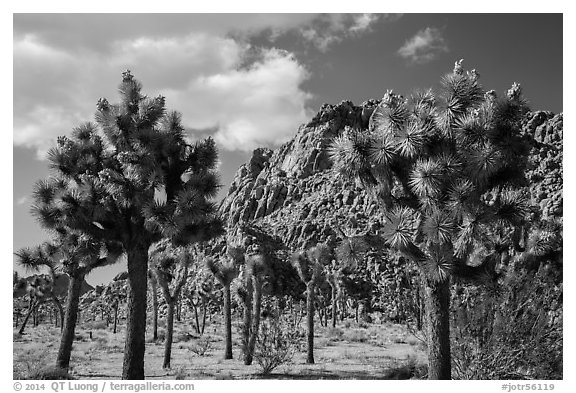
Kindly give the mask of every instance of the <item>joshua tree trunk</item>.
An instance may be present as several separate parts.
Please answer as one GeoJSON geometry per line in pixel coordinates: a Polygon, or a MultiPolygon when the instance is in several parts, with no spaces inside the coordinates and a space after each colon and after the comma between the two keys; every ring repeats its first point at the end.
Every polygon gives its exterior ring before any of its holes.
{"type": "Polygon", "coordinates": [[[65,369],[69,368],[71,354],[75,333],[75,329],[77,322],[79,303],[81,289],[84,276],[81,274],[77,276],[70,276],[67,299],[64,323],[57,359],[57,363],[58,367],[65,369]]]}
{"type": "Polygon", "coordinates": [[[195,321],[195,326],[194,326],[197,333],[200,334],[200,327],[198,311],[197,303],[196,303],[192,301],[190,302],[192,306],[194,311],[195,321]]]}
{"type": "MultiPolygon", "coordinates": [[[[64,314],[64,310],[59,300],[56,296],[53,296],[52,300],[58,310],[60,322],[60,326],[62,332],[63,329],[64,323],[64,318],[65,318],[64,314]]],[[[58,325],[58,324],[59,323],[55,324],[58,325]]]]}
{"type": "Polygon", "coordinates": [[[314,285],[312,281],[307,284],[307,341],[308,345],[307,356],[307,364],[314,364],[314,357],[313,353],[314,345],[314,285]]]}
{"type": "Polygon", "coordinates": [[[249,349],[250,333],[252,318],[252,310],[253,294],[252,283],[249,278],[246,283],[246,296],[243,302],[244,309],[243,312],[243,346],[244,364],[251,364],[252,358],[249,359],[249,349]]]}
{"type": "Polygon", "coordinates": [[[171,350],[173,338],[173,329],[175,306],[175,299],[167,299],[167,305],[166,328],[165,347],[164,351],[164,355],[163,368],[167,369],[171,367],[170,363],[171,357],[171,350]]]}
{"type": "Polygon", "coordinates": [[[206,321],[207,307],[207,302],[205,298],[203,298],[202,302],[203,316],[202,325],[200,334],[203,335],[205,330],[206,321]]]}
{"type": "Polygon", "coordinates": [[[153,340],[157,342],[158,336],[158,296],[157,285],[154,280],[153,282],[152,280],[152,290],[153,312],[153,340]]]}
{"type": "Polygon", "coordinates": [[[127,252],[128,268],[128,292],[127,323],[122,378],[130,380],[144,380],[145,329],[146,331],[146,304],[148,252],[149,244],[143,243],[133,245],[127,252]]]}
{"type": "Polygon", "coordinates": [[[19,334],[21,335],[24,334],[24,330],[28,321],[30,317],[34,312],[38,304],[37,302],[31,300],[30,303],[28,311],[23,321],[18,333],[19,334]]]}
{"type": "Polygon", "coordinates": [[[417,310],[416,327],[418,331],[421,331],[423,327],[423,317],[422,312],[423,308],[422,301],[422,284],[423,283],[419,282],[416,288],[416,304],[417,310]]]}
{"type": "Polygon", "coordinates": [[[225,334],[225,352],[224,359],[233,359],[232,348],[232,337],[231,314],[231,301],[230,284],[224,286],[224,312],[225,334]]]}
{"type": "Polygon", "coordinates": [[[428,356],[428,379],[441,380],[451,380],[451,372],[449,314],[450,288],[449,279],[437,284],[426,282],[425,295],[427,324],[428,356]]]}
{"type": "Polygon", "coordinates": [[[331,289],[331,294],[332,300],[331,298],[332,308],[332,327],[334,328],[336,327],[337,313],[337,302],[336,297],[337,293],[336,288],[334,285],[331,289]]]}
{"type": "Polygon", "coordinates": [[[262,283],[259,277],[253,276],[254,299],[253,303],[252,324],[251,332],[249,340],[248,350],[247,355],[245,359],[245,365],[251,365],[255,348],[256,342],[258,335],[259,331],[260,315],[262,295],[262,283]]]}
{"type": "Polygon", "coordinates": [[[118,311],[118,309],[119,305],[117,301],[114,305],[114,318],[113,333],[116,334],[117,332],[118,311]]]}

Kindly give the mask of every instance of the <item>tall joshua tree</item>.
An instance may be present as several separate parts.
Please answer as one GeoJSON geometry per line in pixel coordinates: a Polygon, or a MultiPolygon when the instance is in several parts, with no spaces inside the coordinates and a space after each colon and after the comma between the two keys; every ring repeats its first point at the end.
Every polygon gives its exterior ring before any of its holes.
{"type": "Polygon", "coordinates": [[[323,244],[319,244],[303,252],[298,252],[293,255],[292,261],[294,266],[297,271],[300,278],[306,286],[307,322],[307,363],[314,364],[314,313],[315,289],[322,274],[323,266],[328,264],[331,259],[331,251],[327,245],[323,244]]]}
{"type": "Polygon", "coordinates": [[[389,91],[372,114],[368,130],[348,130],[333,141],[330,153],[336,169],[346,176],[355,179],[381,203],[387,217],[382,235],[391,248],[398,250],[418,265],[425,276],[425,302],[427,326],[429,379],[451,379],[449,321],[450,276],[474,277],[493,266],[492,253],[486,251],[488,234],[495,225],[508,227],[518,242],[525,216],[526,199],[516,187],[523,184],[527,150],[520,134],[520,122],[527,109],[519,85],[514,84],[501,99],[492,91],[484,94],[475,71],[465,72],[459,61],[452,72],[442,78],[439,95],[430,91],[415,93],[408,100],[389,91]]]}
{"type": "Polygon", "coordinates": [[[173,338],[173,331],[174,315],[176,303],[188,275],[188,269],[192,259],[191,251],[183,247],[175,247],[167,240],[162,240],[154,245],[150,252],[150,259],[153,272],[162,291],[167,306],[166,327],[165,347],[163,364],[163,368],[170,368],[171,354],[171,350],[173,338]]]}
{"type": "Polygon", "coordinates": [[[231,311],[231,283],[239,274],[238,266],[240,260],[241,252],[237,249],[230,247],[228,253],[228,259],[223,261],[210,258],[206,259],[206,265],[214,276],[223,287],[224,320],[225,330],[225,350],[224,359],[233,359],[232,348],[232,334],[231,311]]]}
{"type": "Polygon", "coordinates": [[[49,267],[54,277],[57,269],[67,274],[69,278],[65,314],[61,339],[57,360],[57,365],[61,368],[68,369],[70,361],[75,329],[77,321],[82,284],[86,275],[96,268],[115,262],[122,252],[118,244],[111,242],[104,244],[96,241],[88,236],[71,233],[60,235],[54,243],[47,242],[33,249],[22,249],[16,253],[19,264],[36,270],[42,266],[49,267]]]}
{"type": "Polygon", "coordinates": [[[186,143],[180,113],[166,111],[164,97],[149,98],[141,93],[142,85],[126,70],[119,87],[120,103],[114,105],[102,98],[97,103],[96,124],[87,123],[75,128],[71,137],[59,137],[57,146],[49,152],[50,167],[55,171],[54,176],[36,186],[44,198],[33,208],[43,226],[52,229],[67,227],[103,241],[118,241],[127,257],[129,290],[127,324],[122,379],[144,379],[144,365],[147,289],[148,251],[151,244],[163,238],[168,238],[177,246],[210,237],[222,230],[220,220],[215,216],[216,206],[211,202],[219,187],[215,172],[217,154],[214,141],[209,138],[192,144],[186,143]]]}

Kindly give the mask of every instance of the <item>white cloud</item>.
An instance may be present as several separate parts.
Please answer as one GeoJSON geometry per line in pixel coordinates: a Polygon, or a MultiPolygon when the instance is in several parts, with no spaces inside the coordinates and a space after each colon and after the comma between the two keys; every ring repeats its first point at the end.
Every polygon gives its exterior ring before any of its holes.
{"type": "Polygon", "coordinates": [[[351,32],[356,32],[361,33],[367,30],[374,23],[379,19],[379,15],[375,14],[363,13],[365,14],[354,15],[353,19],[353,23],[348,30],[351,32]]]}
{"type": "Polygon", "coordinates": [[[187,109],[184,113],[184,122],[188,127],[197,129],[218,128],[214,139],[227,150],[243,150],[248,151],[262,145],[277,146],[291,137],[297,129],[310,115],[306,109],[306,102],[311,95],[302,90],[300,85],[308,76],[308,72],[290,53],[276,49],[263,50],[258,59],[247,69],[230,69],[217,74],[197,78],[191,82],[187,89],[170,93],[180,105],[184,105],[187,109]]]}
{"type": "Polygon", "coordinates": [[[423,64],[433,60],[440,54],[450,51],[440,30],[434,27],[427,27],[419,31],[418,31],[416,35],[409,39],[405,43],[398,51],[399,55],[413,63],[423,64]]]}
{"type": "Polygon", "coordinates": [[[386,14],[321,14],[308,23],[302,26],[299,31],[303,38],[314,45],[321,51],[325,52],[334,44],[341,42],[346,39],[359,36],[370,31],[375,23],[380,19],[393,20],[397,19],[397,16],[390,16],[386,14]]]}
{"type": "Polygon", "coordinates": [[[115,88],[120,81],[120,72],[129,67],[144,86],[144,93],[151,95],[162,94],[166,96],[168,108],[182,112],[185,126],[190,129],[212,129],[216,140],[222,148],[232,150],[250,150],[260,145],[276,146],[288,139],[309,116],[306,104],[311,95],[302,89],[301,85],[310,75],[291,53],[276,49],[259,49],[237,40],[201,33],[193,33],[185,36],[166,38],[139,37],[115,42],[109,55],[104,59],[98,52],[84,49],[79,56],[75,50],[68,52],[53,47],[33,37],[14,40],[14,145],[35,148],[40,156],[52,145],[57,136],[70,133],[73,127],[83,122],[92,120],[96,102],[99,97],[107,97],[112,103],[117,99],[115,88]],[[251,61],[245,66],[247,57],[251,61]]]}

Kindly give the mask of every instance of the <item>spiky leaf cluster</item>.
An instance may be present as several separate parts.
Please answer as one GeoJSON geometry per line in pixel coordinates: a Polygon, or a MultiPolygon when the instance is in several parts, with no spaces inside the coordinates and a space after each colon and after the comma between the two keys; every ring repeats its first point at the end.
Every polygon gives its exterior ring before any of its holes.
{"type": "Polygon", "coordinates": [[[150,267],[164,293],[166,299],[171,299],[179,294],[187,279],[189,267],[193,260],[192,252],[189,248],[180,246],[174,246],[169,239],[163,239],[152,246],[149,251],[149,259],[150,267]]]}
{"type": "Polygon", "coordinates": [[[56,147],[50,150],[48,157],[54,174],[51,178],[38,182],[35,187],[33,212],[44,227],[62,233],[68,230],[79,231],[97,239],[121,241],[125,246],[138,241],[152,242],[169,237],[177,246],[209,238],[221,232],[222,226],[213,200],[220,186],[215,172],[217,157],[215,142],[210,138],[192,143],[187,142],[179,113],[166,111],[164,96],[150,98],[141,93],[141,84],[127,71],[119,88],[120,102],[112,105],[105,98],[98,101],[95,123],[87,123],[75,128],[70,137],[60,137],[56,147]]]}
{"type": "Polygon", "coordinates": [[[53,239],[33,248],[23,248],[16,252],[17,263],[29,270],[37,271],[42,267],[47,267],[53,275],[63,272],[71,276],[84,275],[96,268],[115,263],[123,253],[122,245],[117,242],[110,241],[106,242],[101,242],[84,234],[69,232],[58,236],[53,239]]]}
{"type": "Polygon", "coordinates": [[[305,284],[312,283],[316,283],[320,278],[324,267],[330,264],[333,258],[332,250],[325,243],[320,243],[313,247],[311,247],[304,251],[294,253],[292,256],[292,263],[300,278],[305,284]]]}
{"type": "Polygon", "coordinates": [[[218,259],[211,257],[206,258],[206,266],[208,269],[220,283],[222,286],[227,286],[238,276],[239,272],[239,267],[234,256],[229,256],[225,259],[218,259]]]}
{"type": "Polygon", "coordinates": [[[492,92],[484,93],[478,81],[479,75],[475,70],[464,71],[461,61],[456,63],[454,71],[442,78],[438,95],[431,91],[417,92],[407,99],[392,92],[388,91],[372,114],[368,130],[347,130],[335,139],[330,149],[330,156],[334,162],[334,168],[347,177],[358,179],[386,207],[386,221],[380,234],[388,245],[400,251],[423,267],[433,281],[444,281],[452,274],[466,269],[456,269],[457,265],[467,265],[475,248],[489,244],[489,234],[495,232],[499,227],[516,228],[525,224],[528,211],[526,196],[516,190],[523,183],[527,144],[522,140],[520,120],[527,110],[519,85],[515,84],[501,99],[492,92]]]}

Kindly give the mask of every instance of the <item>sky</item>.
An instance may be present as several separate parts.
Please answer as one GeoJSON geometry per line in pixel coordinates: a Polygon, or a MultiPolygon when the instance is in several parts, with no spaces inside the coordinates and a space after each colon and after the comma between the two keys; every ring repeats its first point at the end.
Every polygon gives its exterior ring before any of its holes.
{"type": "MultiPolygon", "coordinates": [[[[102,96],[115,103],[122,72],[128,68],[143,85],[143,92],[150,96],[165,95],[168,109],[180,110],[189,137],[193,140],[211,135],[216,139],[220,154],[221,196],[225,195],[239,165],[248,160],[254,148],[262,146],[277,148],[295,135],[299,126],[311,119],[323,103],[335,104],[348,99],[358,105],[369,99],[382,97],[389,88],[405,96],[417,88],[437,87],[441,75],[451,71],[456,60],[463,59],[465,68],[478,70],[482,85],[501,94],[515,82],[520,82],[532,109],[563,112],[563,14],[405,14],[17,14],[13,17],[13,252],[49,239],[30,215],[31,191],[35,182],[49,175],[45,153],[55,142],[57,136],[69,134],[74,126],[93,119],[97,100],[102,96]]],[[[123,266],[95,270],[87,279],[92,285],[109,281],[123,266]]]]}

